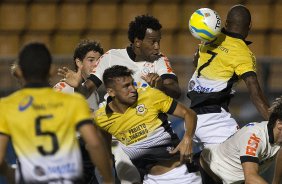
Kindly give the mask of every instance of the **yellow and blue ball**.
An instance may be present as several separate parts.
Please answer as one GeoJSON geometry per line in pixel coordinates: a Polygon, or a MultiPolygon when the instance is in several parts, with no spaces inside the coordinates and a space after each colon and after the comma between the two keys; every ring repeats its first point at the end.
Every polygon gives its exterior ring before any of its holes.
{"type": "Polygon", "coordinates": [[[198,39],[204,42],[208,42],[213,41],[220,32],[221,30],[221,19],[217,12],[211,9],[207,8],[203,8],[196,10],[191,16],[189,22],[189,29],[193,36],[198,39]]]}

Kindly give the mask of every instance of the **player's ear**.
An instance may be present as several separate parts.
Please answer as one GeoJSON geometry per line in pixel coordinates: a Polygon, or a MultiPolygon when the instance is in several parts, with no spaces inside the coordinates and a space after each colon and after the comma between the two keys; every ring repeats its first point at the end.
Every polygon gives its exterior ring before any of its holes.
{"type": "Polygon", "coordinates": [[[81,68],[82,66],[82,61],[78,58],[75,59],[75,63],[77,67],[77,68],[81,68]]]}
{"type": "Polygon", "coordinates": [[[111,88],[107,88],[106,90],[109,95],[109,96],[114,97],[115,95],[114,90],[111,88]]]}
{"type": "Polygon", "coordinates": [[[277,127],[279,131],[282,131],[282,120],[278,119],[277,120],[277,127]]]}
{"type": "Polygon", "coordinates": [[[14,63],[11,67],[10,70],[11,74],[18,79],[23,78],[22,72],[18,64],[14,63]]]}
{"type": "Polygon", "coordinates": [[[138,48],[142,47],[141,46],[142,40],[138,39],[139,38],[134,38],[134,46],[138,48]]]}
{"type": "Polygon", "coordinates": [[[49,75],[51,78],[56,75],[56,71],[58,70],[56,70],[54,65],[52,64],[51,64],[49,72],[49,75]]]}

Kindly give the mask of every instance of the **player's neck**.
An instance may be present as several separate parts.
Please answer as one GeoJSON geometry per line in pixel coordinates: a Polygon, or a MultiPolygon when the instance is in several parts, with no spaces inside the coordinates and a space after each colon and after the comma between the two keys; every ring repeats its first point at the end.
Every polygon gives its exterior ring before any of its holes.
{"type": "Polygon", "coordinates": [[[109,105],[113,112],[121,113],[121,114],[125,113],[125,112],[129,107],[128,105],[118,102],[115,100],[113,100],[113,101],[109,103],[109,105]]]}

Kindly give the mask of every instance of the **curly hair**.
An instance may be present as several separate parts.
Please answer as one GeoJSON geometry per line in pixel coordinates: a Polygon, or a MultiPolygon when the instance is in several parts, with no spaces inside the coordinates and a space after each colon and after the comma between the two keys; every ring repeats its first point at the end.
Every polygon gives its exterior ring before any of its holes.
{"type": "Polygon", "coordinates": [[[126,77],[131,76],[133,75],[133,71],[124,66],[116,65],[115,65],[111,67],[106,69],[103,74],[103,80],[105,87],[109,87],[113,82],[114,78],[121,77],[126,77]]]}
{"type": "Polygon", "coordinates": [[[282,96],[280,97],[275,99],[275,100],[272,105],[269,109],[269,111],[271,114],[269,119],[269,123],[267,124],[273,128],[275,124],[275,123],[277,120],[278,119],[282,120],[282,96]]]}
{"type": "Polygon", "coordinates": [[[150,28],[156,31],[157,31],[161,30],[162,26],[159,22],[159,20],[152,16],[148,15],[143,15],[135,17],[135,20],[130,22],[128,32],[128,38],[131,43],[135,42],[134,41],[134,38],[139,38],[137,39],[143,40],[145,36],[146,31],[149,27],[150,28]]]}

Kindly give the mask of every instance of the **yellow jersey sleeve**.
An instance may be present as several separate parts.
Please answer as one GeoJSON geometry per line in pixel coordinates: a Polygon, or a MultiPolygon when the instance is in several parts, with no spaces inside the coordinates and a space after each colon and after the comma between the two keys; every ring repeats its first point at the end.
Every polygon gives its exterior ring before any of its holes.
{"type": "Polygon", "coordinates": [[[235,61],[236,66],[235,67],[235,72],[239,77],[243,75],[244,73],[249,72],[256,72],[256,60],[254,56],[250,53],[249,57],[248,55],[238,56],[235,61]]]}
{"type": "Polygon", "coordinates": [[[76,96],[75,101],[75,105],[73,105],[74,109],[72,114],[73,118],[72,117],[75,126],[78,127],[82,124],[81,123],[83,124],[85,120],[89,120],[92,119],[90,110],[88,105],[85,99],[79,94],[74,94],[72,95],[76,96]]]}
{"type": "Polygon", "coordinates": [[[5,115],[3,104],[0,100],[0,134],[10,135],[10,133],[8,125],[6,120],[5,115]]]}

